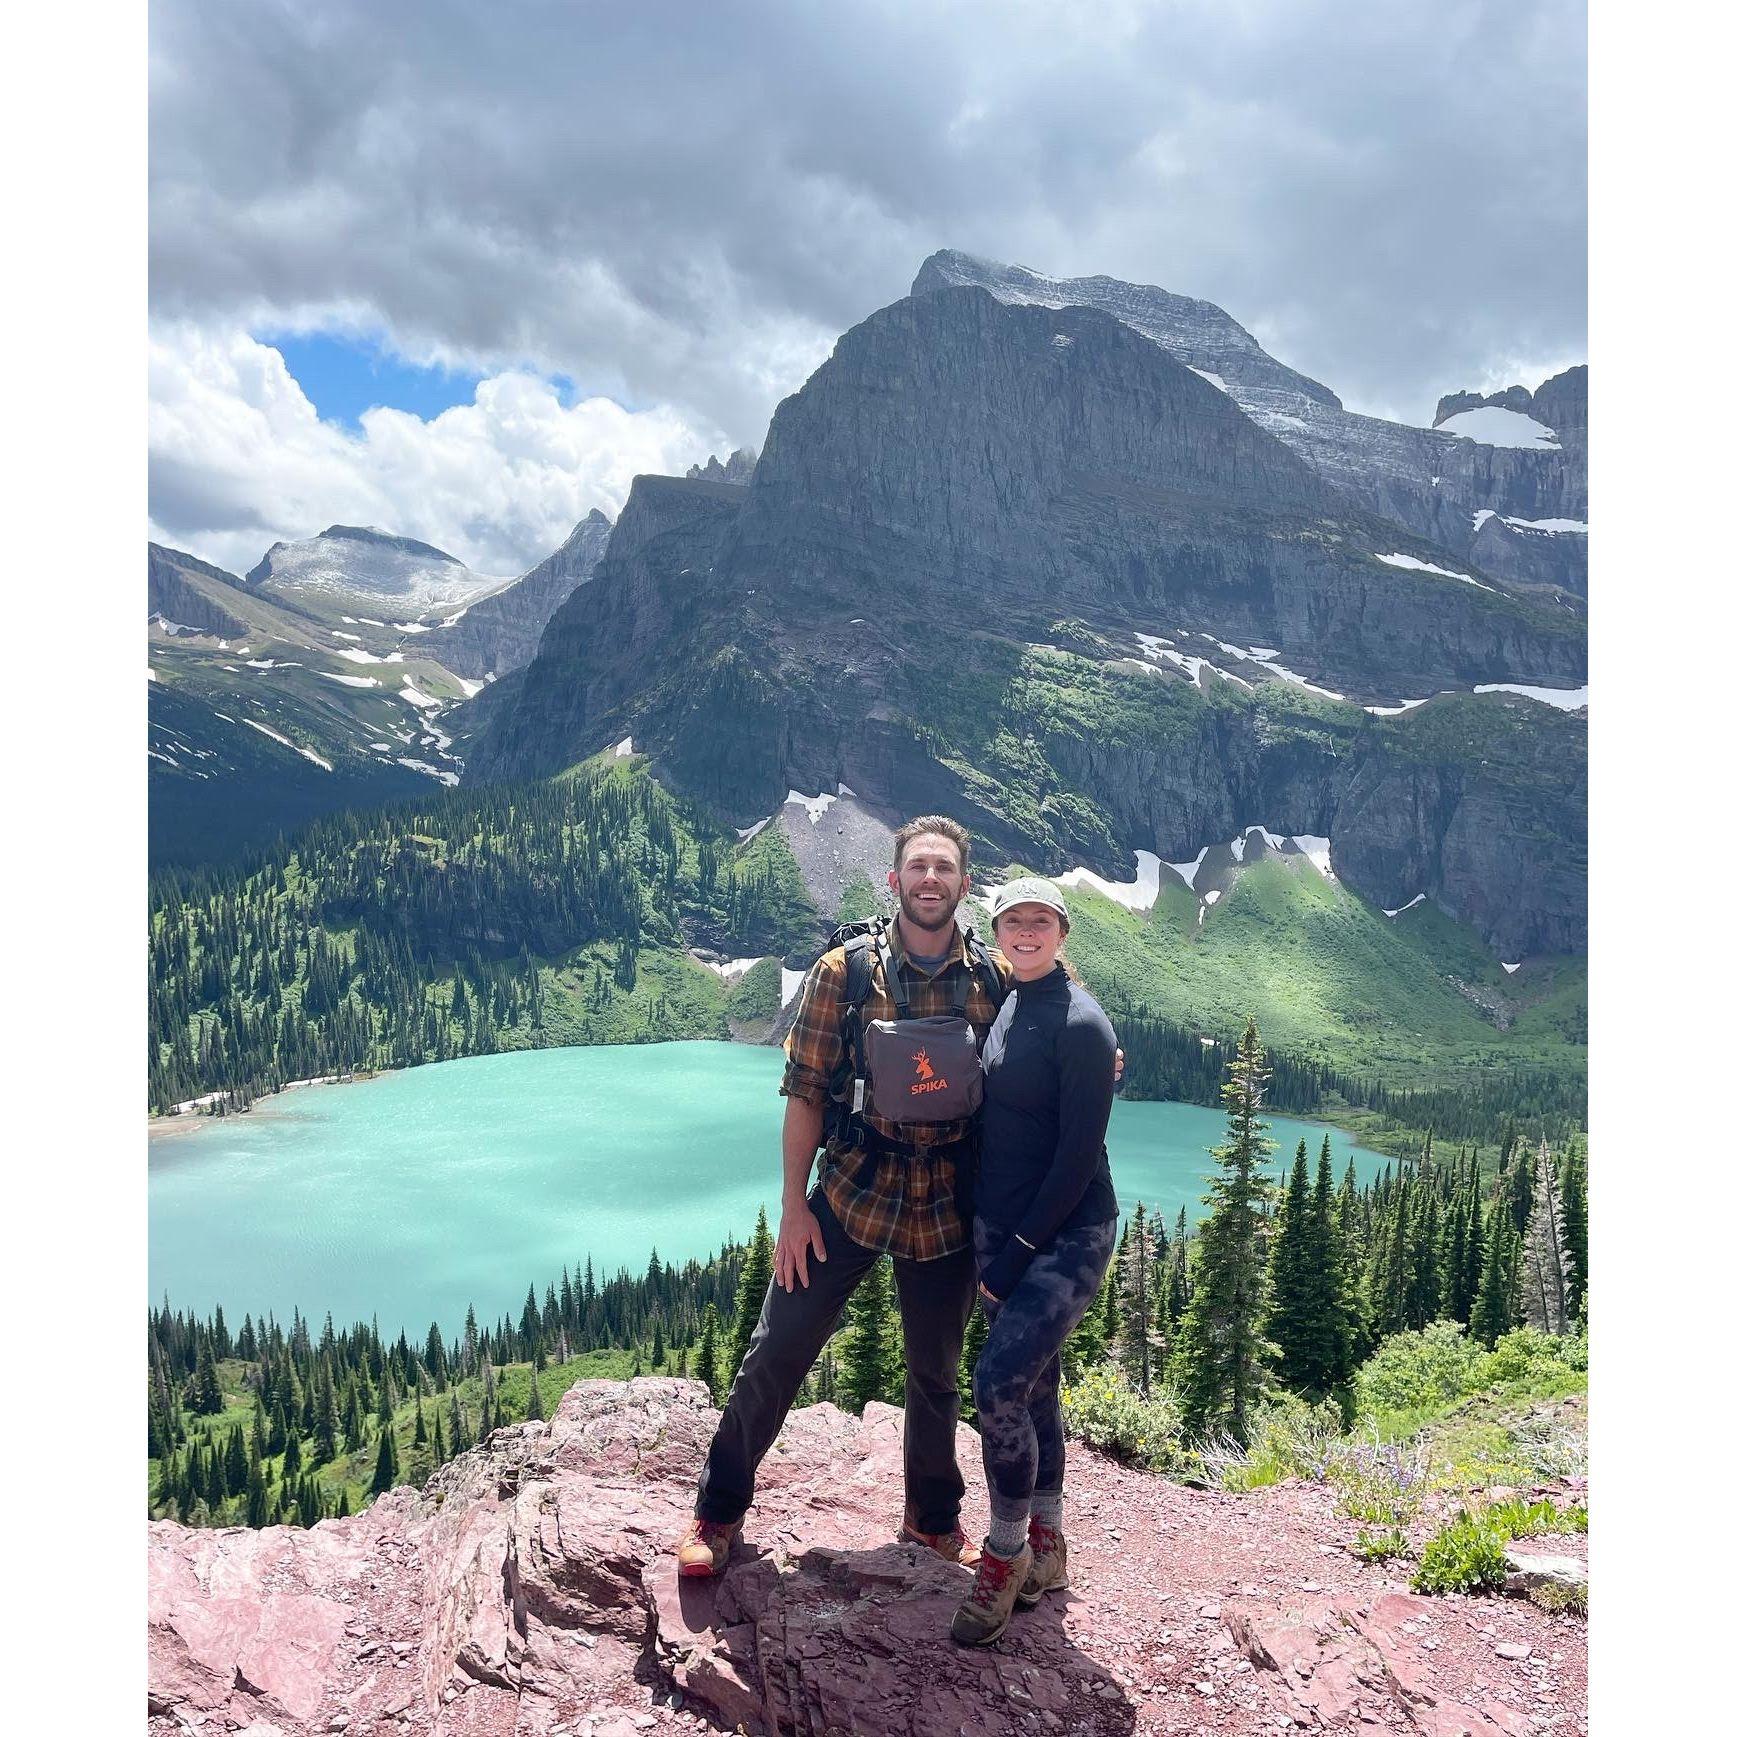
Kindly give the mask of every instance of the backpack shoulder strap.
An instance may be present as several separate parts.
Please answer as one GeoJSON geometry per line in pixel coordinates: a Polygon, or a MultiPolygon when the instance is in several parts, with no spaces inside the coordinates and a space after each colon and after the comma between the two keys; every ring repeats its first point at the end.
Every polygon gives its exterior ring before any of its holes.
{"type": "MultiPolygon", "coordinates": [[[[975,979],[998,1012],[1006,998],[1006,988],[1001,974],[994,963],[987,946],[971,926],[963,928],[963,940],[970,977],[975,979]]],[[[961,982],[967,982],[966,978],[962,973],[961,982]]]]}

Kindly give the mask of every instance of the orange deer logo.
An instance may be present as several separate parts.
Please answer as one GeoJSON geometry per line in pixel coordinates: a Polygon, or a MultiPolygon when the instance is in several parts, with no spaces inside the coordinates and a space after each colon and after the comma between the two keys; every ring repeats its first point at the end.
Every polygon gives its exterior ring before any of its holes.
{"type": "Polygon", "coordinates": [[[921,1049],[915,1053],[914,1060],[919,1080],[927,1080],[933,1077],[934,1071],[925,1049],[921,1049]]]}

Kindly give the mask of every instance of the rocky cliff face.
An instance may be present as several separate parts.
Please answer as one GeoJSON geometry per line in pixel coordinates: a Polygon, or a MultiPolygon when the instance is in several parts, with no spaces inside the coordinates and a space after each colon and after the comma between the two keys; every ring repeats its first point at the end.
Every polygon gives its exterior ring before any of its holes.
{"type": "Polygon", "coordinates": [[[610,538],[611,522],[601,511],[593,509],[575,528],[560,548],[508,587],[484,597],[438,627],[421,648],[455,673],[472,678],[498,677],[531,662],[550,618],[576,589],[591,578],[610,538]]]}
{"type": "MultiPolygon", "coordinates": [[[[1293,451],[1347,499],[1454,553],[1472,556],[1473,520],[1480,510],[1529,518],[1586,520],[1585,440],[1553,452],[1513,450],[1348,412],[1328,389],[1276,361],[1221,308],[1157,288],[1105,278],[1059,279],[948,250],[926,260],[912,287],[917,296],[965,285],[981,287],[1005,302],[1055,308],[1083,306],[1101,309],[1156,344],[1225,392],[1258,424],[1293,451]]],[[[1550,587],[1564,583],[1553,552],[1540,548],[1537,562],[1514,576],[1550,587]]],[[[1579,426],[1584,431],[1584,367],[1557,378],[1579,377],[1579,426]]],[[[1572,422],[1551,395],[1550,408],[1572,422]]],[[[1477,395],[1460,395],[1474,408],[1477,395]]]]}
{"type": "MultiPolygon", "coordinates": [[[[1484,932],[1517,956],[1582,927],[1583,901],[1554,880],[1529,893],[1499,831],[1474,856],[1442,852],[1448,828],[1489,769],[1468,764],[1440,802],[1385,811],[1374,795],[1341,812],[1345,794],[1418,726],[1322,699],[1323,692],[1386,706],[1499,681],[1577,688],[1585,678],[1579,605],[1483,575],[1360,509],[1198,373],[1106,311],[1012,304],[970,285],[911,297],[865,320],[778,414],[747,486],[640,477],[595,578],[558,611],[521,683],[497,700],[469,759],[470,776],[547,775],[630,735],[666,779],[746,828],[798,791],[852,790],[883,820],[938,807],[959,813],[1002,853],[1057,870],[1079,862],[1119,878],[1139,848],[1185,857],[1254,823],[1331,836],[1336,824],[1403,833],[1413,857],[1442,867],[1426,881],[1448,908],[1490,913],[1484,932]],[[1450,884],[1447,863],[1477,881],[1462,892],[1450,884]]],[[[1532,779],[1524,798],[1574,854],[1585,827],[1571,799],[1532,779]]],[[[1554,728],[1528,703],[1505,721],[1522,734],[1554,728]]]]}
{"type": "Polygon", "coordinates": [[[240,579],[185,552],[168,549],[153,543],[148,545],[148,614],[170,624],[169,631],[188,628],[202,634],[241,638],[247,633],[247,620],[225,601],[224,591],[239,591],[240,579]]]}
{"type": "MultiPolygon", "coordinates": [[[[671,1555],[716,1417],[698,1383],[652,1379],[576,1385],[549,1423],[514,1426],[442,1470],[423,1491],[395,1490],[360,1516],[303,1529],[193,1531],[162,1521],[149,1527],[149,1730],[248,1730],[280,1737],[437,1733],[444,1737],[629,1737],[644,1729],[997,1737],[1016,1730],[1110,1734],[1208,1728],[1238,1737],[1292,1727],[1422,1737],[1537,1737],[1574,1730],[1585,1708],[1585,1625],[1513,1599],[1417,1599],[1393,1572],[1350,1555],[1356,1525],[1336,1515],[1325,1488],[1290,1484],[1239,1498],[1180,1488],[1072,1448],[1069,1463],[1070,1589],[1019,1615],[994,1648],[962,1650],[945,1633],[969,1576],[917,1547],[892,1543],[902,1503],[901,1413],[875,1404],[859,1422],[825,1405],[795,1412],[768,1459],[738,1558],[719,1583],[678,1580],[671,1555]]],[[[969,1528],[980,1533],[986,1517],[976,1437],[960,1430],[969,1528]]]]}

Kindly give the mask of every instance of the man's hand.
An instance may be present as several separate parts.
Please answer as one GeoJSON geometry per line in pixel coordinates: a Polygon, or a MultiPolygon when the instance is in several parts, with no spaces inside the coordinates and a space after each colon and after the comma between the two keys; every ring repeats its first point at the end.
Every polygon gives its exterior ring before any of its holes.
{"type": "Polygon", "coordinates": [[[799,1282],[805,1289],[808,1283],[808,1258],[811,1250],[816,1260],[823,1262],[827,1259],[821,1227],[804,1199],[785,1204],[782,1210],[774,1257],[774,1278],[788,1293],[799,1282]]]}
{"type": "Polygon", "coordinates": [[[1115,1053],[1115,1066],[1114,1079],[1119,1084],[1123,1076],[1125,1058],[1123,1050],[1118,1046],[1115,1053]]]}

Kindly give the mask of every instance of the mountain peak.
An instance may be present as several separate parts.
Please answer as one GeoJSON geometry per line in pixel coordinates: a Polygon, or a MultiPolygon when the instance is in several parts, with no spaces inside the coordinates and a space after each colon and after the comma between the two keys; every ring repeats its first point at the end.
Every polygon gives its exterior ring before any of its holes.
{"type": "Polygon", "coordinates": [[[247,575],[246,583],[306,607],[317,599],[343,598],[418,611],[468,604],[508,582],[503,579],[474,573],[453,555],[419,540],[370,527],[334,523],[316,536],[296,542],[277,542],[247,575]]]}
{"type": "Polygon", "coordinates": [[[752,449],[740,448],[731,452],[727,460],[721,464],[715,454],[710,456],[703,467],[697,464],[690,466],[685,476],[689,479],[744,486],[752,479],[757,462],[757,455],[752,449]]]}
{"type": "Polygon", "coordinates": [[[961,287],[981,287],[1005,303],[1048,307],[1085,306],[1105,312],[1154,342],[1248,408],[1252,398],[1279,395],[1339,411],[1341,400],[1327,388],[1274,360],[1247,330],[1215,303],[1103,275],[1079,278],[1055,278],[1032,270],[949,249],[936,252],[924,261],[913,282],[911,294],[918,297],[961,287]]]}

